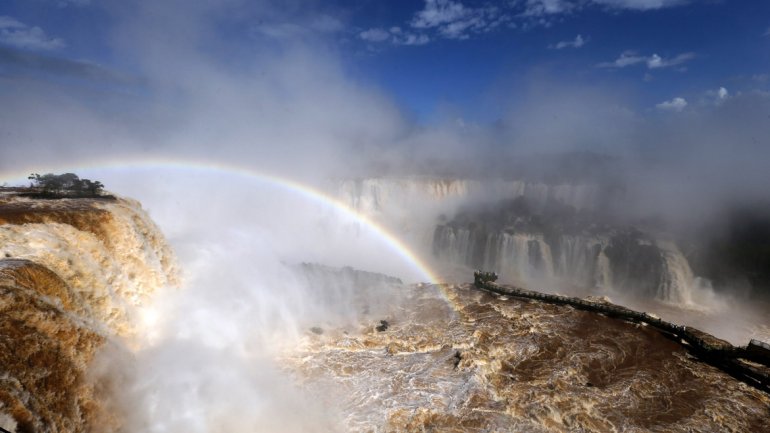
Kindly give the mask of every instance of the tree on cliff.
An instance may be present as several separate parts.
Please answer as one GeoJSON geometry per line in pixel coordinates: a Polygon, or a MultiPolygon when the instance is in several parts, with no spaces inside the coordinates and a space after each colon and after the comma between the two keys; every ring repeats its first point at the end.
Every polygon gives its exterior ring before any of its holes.
{"type": "Polygon", "coordinates": [[[84,191],[86,191],[91,195],[99,195],[103,191],[104,185],[99,181],[92,181],[88,179],[81,179],[82,186],[84,191]]]}
{"type": "Polygon", "coordinates": [[[32,181],[30,186],[34,188],[40,188],[43,195],[59,195],[83,197],[89,197],[98,196],[102,193],[104,186],[101,182],[87,179],[80,179],[79,176],[73,173],[66,173],[58,175],[52,173],[42,174],[33,173],[27,178],[32,181]]]}

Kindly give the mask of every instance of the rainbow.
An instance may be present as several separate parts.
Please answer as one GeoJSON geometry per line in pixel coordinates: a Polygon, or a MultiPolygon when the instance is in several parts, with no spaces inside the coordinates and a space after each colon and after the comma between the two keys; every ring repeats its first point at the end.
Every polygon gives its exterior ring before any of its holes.
{"type": "Polygon", "coordinates": [[[281,176],[236,165],[217,162],[176,159],[156,159],[151,160],[129,159],[120,162],[106,161],[93,161],[75,166],[67,165],[52,167],[20,170],[0,173],[0,182],[25,182],[29,172],[86,172],[92,170],[168,169],[201,171],[216,174],[234,175],[280,188],[333,209],[361,224],[366,227],[394,252],[404,259],[427,282],[436,283],[440,281],[435,272],[401,240],[382,225],[337,199],[309,185],[281,176]]]}

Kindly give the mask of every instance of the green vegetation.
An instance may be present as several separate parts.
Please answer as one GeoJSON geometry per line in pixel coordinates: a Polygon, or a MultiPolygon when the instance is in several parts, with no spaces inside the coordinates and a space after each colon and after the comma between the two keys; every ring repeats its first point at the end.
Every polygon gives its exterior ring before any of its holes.
{"type": "Polygon", "coordinates": [[[487,283],[494,282],[498,279],[498,275],[494,272],[487,272],[476,270],[474,273],[474,284],[478,287],[482,287],[487,283]]]}
{"type": "Polygon", "coordinates": [[[28,178],[32,181],[30,187],[36,189],[40,195],[48,197],[98,197],[102,196],[104,185],[100,182],[87,179],[81,179],[74,173],[55,174],[49,173],[42,175],[33,172],[28,178]]]}

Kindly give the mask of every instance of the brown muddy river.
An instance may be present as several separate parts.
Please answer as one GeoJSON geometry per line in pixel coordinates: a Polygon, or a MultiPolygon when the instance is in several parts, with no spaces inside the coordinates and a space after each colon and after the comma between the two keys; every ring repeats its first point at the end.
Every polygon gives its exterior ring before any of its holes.
{"type": "Polygon", "coordinates": [[[770,399],[768,395],[691,356],[680,344],[645,326],[637,325],[568,307],[503,297],[478,290],[469,286],[424,286],[406,288],[402,301],[384,317],[365,316],[364,324],[344,327],[320,327],[306,333],[303,349],[283,358],[284,366],[302,387],[331,412],[340,414],[344,431],[367,432],[563,432],[590,431],[641,432],[770,432],[770,399]]]}

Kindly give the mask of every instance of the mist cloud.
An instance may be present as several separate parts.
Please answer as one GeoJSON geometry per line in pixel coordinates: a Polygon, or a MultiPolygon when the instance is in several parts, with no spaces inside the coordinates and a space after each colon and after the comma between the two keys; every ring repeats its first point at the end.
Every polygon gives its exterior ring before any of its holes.
{"type": "Polygon", "coordinates": [[[49,37],[40,27],[27,25],[10,16],[0,16],[0,42],[5,44],[24,49],[39,50],[53,50],[63,48],[66,44],[62,39],[49,37]]]}

